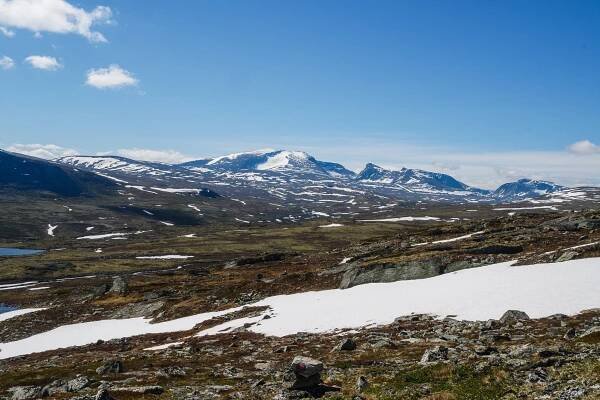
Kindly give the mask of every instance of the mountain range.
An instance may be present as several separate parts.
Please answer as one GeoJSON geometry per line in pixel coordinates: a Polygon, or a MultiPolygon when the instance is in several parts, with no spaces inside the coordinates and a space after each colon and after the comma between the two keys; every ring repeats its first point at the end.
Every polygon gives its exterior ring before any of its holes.
{"type": "Polygon", "coordinates": [[[283,150],[259,150],[250,152],[231,154],[210,159],[201,159],[178,164],[167,164],[139,161],[113,156],[70,156],[57,159],[57,162],[89,171],[110,174],[117,179],[143,181],[157,181],[178,187],[191,183],[202,183],[208,186],[215,185],[223,189],[252,185],[256,189],[267,190],[271,196],[286,198],[308,187],[313,193],[304,192],[304,196],[320,197],[356,191],[366,194],[395,197],[403,200],[462,201],[510,201],[531,198],[561,190],[563,187],[550,182],[526,179],[504,184],[494,191],[476,188],[459,181],[449,175],[416,169],[388,170],[369,162],[362,171],[356,173],[337,163],[322,161],[304,152],[283,150]]]}
{"type": "Polygon", "coordinates": [[[476,202],[486,203],[520,201],[560,191],[565,188],[550,182],[527,179],[507,183],[492,191],[470,186],[446,174],[407,168],[391,170],[369,163],[358,174],[337,163],[322,161],[302,151],[274,150],[259,150],[175,164],[141,161],[115,156],[69,156],[50,161],[42,160],[4,151],[0,152],[0,164],[4,172],[0,182],[5,185],[53,191],[59,194],[74,195],[98,191],[98,186],[123,185],[130,187],[155,187],[174,192],[190,191],[205,188],[225,196],[291,204],[303,204],[355,205],[359,202],[386,204],[395,201],[476,202]]]}
{"type": "MultiPolygon", "coordinates": [[[[119,222],[142,231],[162,226],[228,225],[245,226],[249,224],[294,224],[303,221],[326,218],[333,222],[349,220],[365,221],[400,221],[399,216],[416,215],[426,218],[437,210],[451,209],[495,211],[496,204],[525,203],[522,208],[557,209],[551,204],[577,201],[585,203],[600,201],[600,192],[593,188],[566,188],[549,182],[527,179],[507,183],[492,191],[470,186],[446,174],[407,168],[392,171],[369,162],[358,174],[337,163],[322,161],[304,152],[281,150],[262,150],[176,164],[141,161],[115,156],[69,156],[49,161],[0,150],[0,197],[5,208],[25,204],[31,211],[18,217],[23,236],[35,235],[61,215],[61,235],[85,235],[85,229],[99,219],[119,230],[119,222]],[[80,210],[78,215],[69,209],[80,210]]],[[[15,226],[13,221],[4,222],[6,226],[15,226]]],[[[449,212],[448,218],[457,216],[456,212],[449,212]]],[[[6,238],[15,233],[6,231],[6,238]]]]}

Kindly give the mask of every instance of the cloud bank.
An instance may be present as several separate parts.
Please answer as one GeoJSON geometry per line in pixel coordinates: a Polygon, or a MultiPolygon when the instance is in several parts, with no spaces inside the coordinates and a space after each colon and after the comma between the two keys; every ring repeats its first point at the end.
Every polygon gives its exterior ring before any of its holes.
{"type": "Polygon", "coordinates": [[[91,30],[94,25],[110,23],[112,15],[111,8],[104,6],[98,6],[89,12],[77,7],[64,0],[0,0],[0,31],[6,36],[13,37],[15,32],[8,28],[25,29],[37,34],[44,32],[81,35],[91,42],[107,42],[106,38],[99,32],[91,30]]]}
{"type": "Polygon", "coordinates": [[[101,89],[116,89],[128,86],[134,86],[138,84],[138,81],[133,74],[117,65],[112,65],[107,68],[92,69],[87,72],[86,85],[101,89]]]}
{"type": "Polygon", "coordinates": [[[175,150],[155,150],[147,149],[134,148],[130,149],[119,149],[117,152],[118,155],[129,158],[141,161],[152,161],[172,164],[176,163],[180,163],[193,160],[194,158],[185,155],[175,150]]]}
{"type": "Polygon", "coordinates": [[[8,151],[50,160],[65,156],[70,156],[79,154],[76,150],[62,147],[54,144],[14,144],[6,148],[8,151]]]}

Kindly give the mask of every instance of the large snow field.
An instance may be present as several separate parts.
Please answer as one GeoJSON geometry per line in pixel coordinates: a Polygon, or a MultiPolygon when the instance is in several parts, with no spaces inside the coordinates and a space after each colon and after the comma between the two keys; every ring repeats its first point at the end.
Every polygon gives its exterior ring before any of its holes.
{"type": "MultiPolygon", "coordinates": [[[[534,319],[558,313],[575,314],[586,309],[600,307],[600,257],[562,262],[522,266],[513,266],[508,262],[460,271],[426,279],[362,285],[343,290],[337,289],[269,297],[250,306],[268,306],[270,318],[254,317],[232,320],[199,333],[203,335],[229,331],[250,322],[257,322],[250,331],[277,336],[283,336],[300,332],[321,332],[391,323],[396,317],[413,313],[426,313],[443,317],[455,314],[457,319],[472,320],[498,319],[507,309],[520,309],[534,319]]],[[[200,322],[242,309],[240,307],[219,312],[205,313],[151,325],[150,320],[141,318],[97,321],[63,326],[19,341],[0,344],[0,359],[36,352],[92,343],[100,339],[105,340],[142,334],[188,330],[200,322]]]]}

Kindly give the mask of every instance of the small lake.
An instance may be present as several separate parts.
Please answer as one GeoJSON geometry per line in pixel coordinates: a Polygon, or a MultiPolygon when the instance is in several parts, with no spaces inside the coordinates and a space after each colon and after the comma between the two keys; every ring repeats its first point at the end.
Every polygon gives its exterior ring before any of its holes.
{"type": "Polygon", "coordinates": [[[15,248],[8,248],[0,247],[0,257],[7,256],[21,256],[34,255],[39,254],[44,252],[44,250],[27,249],[15,248]]]}
{"type": "Polygon", "coordinates": [[[7,313],[5,312],[13,311],[17,309],[17,307],[14,307],[6,305],[2,303],[0,303],[0,314],[7,313]]]}

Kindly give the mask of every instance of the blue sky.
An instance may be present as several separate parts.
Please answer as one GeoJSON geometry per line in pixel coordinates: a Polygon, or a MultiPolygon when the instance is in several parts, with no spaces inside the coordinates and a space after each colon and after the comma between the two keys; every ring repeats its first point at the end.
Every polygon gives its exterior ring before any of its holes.
{"type": "Polygon", "coordinates": [[[7,148],[19,144],[52,144],[87,154],[150,149],[191,158],[268,147],[306,150],[321,158],[342,162],[356,169],[367,160],[395,168],[404,165],[444,171],[481,186],[493,185],[513,177],[528,175],[570,183],[597,183],[579,175],[600,165],[600,29],[600,3],[596,1],[286,1],[78,1],[52,0],[47,11],[56,17],[70,10],[95,20],[90,26],[65,27],[31,23],[24,0],[0,0],[0,72],[0,146],[7,148]],[[100,85],[85,84],[90,74],[100,77],[100,85]],[[2,68],[2,57],[9,57],[13,63],[2,68]]]}

